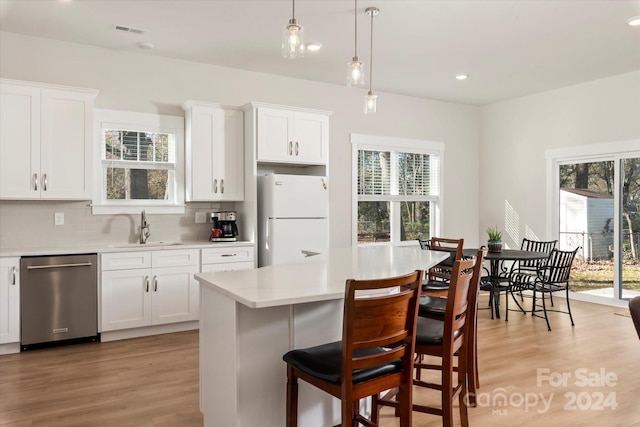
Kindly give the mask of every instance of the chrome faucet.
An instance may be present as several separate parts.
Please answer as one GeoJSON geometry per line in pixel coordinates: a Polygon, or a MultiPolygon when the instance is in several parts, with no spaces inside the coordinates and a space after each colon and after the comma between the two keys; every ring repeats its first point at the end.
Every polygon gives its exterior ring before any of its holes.
{"type": "Polygon", "coordinates": [[[145,244],[150,235],[150,224],[147,222],[145,210],[142,210],[141,216],[140,237],[139,243],[141,244],[145,244]]]}

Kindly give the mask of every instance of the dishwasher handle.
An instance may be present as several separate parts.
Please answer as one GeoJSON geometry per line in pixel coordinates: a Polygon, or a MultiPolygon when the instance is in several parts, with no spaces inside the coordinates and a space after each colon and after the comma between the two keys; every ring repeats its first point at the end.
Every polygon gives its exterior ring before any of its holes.
{"type": "Polygon", "coordinates": [[[44,269],[58,268],[77,267],[92,266],[92,262],[86,262],[82,263],[72,263],[66,264],[44,265],[39,265],[33,266],[31,265],[27,266],[27,270],[44,269]]]}

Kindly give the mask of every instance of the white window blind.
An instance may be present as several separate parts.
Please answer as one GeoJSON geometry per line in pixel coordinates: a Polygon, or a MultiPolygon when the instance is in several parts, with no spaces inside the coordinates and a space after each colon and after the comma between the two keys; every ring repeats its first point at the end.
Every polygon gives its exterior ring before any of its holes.
{"type": "MultiPolygon", "coordinates": [[[[438,156],[422,153],[360,149],[358,153],[358,178],[357,187],[359,196],[437,196],[439,191],[439,163],[438,156]]],[[[359,199],[379,199],[376,197],[372,198],[367,197],[359,199]]]]}
{"type": "Polygon", "coordinates": [[[105,145],[104,158],[102,162],[104,167],[118,167],[123,168],[171,170],[175,169],[176,155],[176,148],[175,135],[167,133],[158,133],[134,131],[119,129],[102,129],[105,145]]]}

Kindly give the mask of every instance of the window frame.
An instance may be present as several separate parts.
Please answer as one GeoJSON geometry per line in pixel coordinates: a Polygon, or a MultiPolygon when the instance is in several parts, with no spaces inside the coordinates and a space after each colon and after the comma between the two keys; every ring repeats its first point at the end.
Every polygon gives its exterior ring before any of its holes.
{"type": "Polygon", "coordinates": [[[444,170],[443,172],[445,146],[442,142],[370,135],[351,133],[350,140],[352,148],[352,246],[372,245],[387,246],[405,246],[416,245],[414,240],[400,241],[400,202],[409,200],[418,201],[431,201],[430,218],[430,227],[431,235],[441,235],[443,206],[444,170]],[[359,244],[358,239],[358,201],[381,200],[381,196],[358,196],[358,153],[360,149],[378,151],[391,151],[421,154],[427,154],[438,159],[439,166],[436,171],[438,183],[435,195],[423,196],[405,196],[389,195],[383,199],[391,202],[390,216],[390,241],[386,242],[359,244]]]}
{"type": "Polygon", "coordinates": [[[138,214],[143,208],[147,213],[160,214],[183,214],[185,210],[185,172],[184,161],[185,157],[184,134],[184,117],[153,114],[116,110],[94,109],[94,143],[99,148],[94,151],[93,195],[92,214],[138,214]],[[106,172],[104,163],[105,149],[102,133],[102,129],[116,129],[143,132],[167,133],[175,135],[175,167],[169,175],[173,175],[172,189],[168,192],[171,196],[170,200],[106,200],[106,172]]]}

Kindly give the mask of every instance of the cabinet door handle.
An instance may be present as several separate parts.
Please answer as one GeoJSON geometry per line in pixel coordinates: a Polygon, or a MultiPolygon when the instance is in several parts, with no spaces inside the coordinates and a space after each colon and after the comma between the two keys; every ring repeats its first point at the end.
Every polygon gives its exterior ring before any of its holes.
{"type": "Polygon", "coordinates": [[[157,276],[154,276],[153,280],[154,282],[154,292],[157,292],[158,287],[158,283],[157,276]]]}
{"type": "Polygon", "coordinates": [[[43,174],[43,181],[42,185],[43,191],[47,191],[47,185],[48,187],[47,181],[48,183],[47,174],[43,174]]]}
{"type": "Polygon", "coordinates": [[[214,193],[217,193],[218,190],[217,179],[214,179],[214,193]]]}
{"type": "Polygon", "coordinates": [[[289,155],[292,155],[293,151],[293,142],[291,141],[289,141],[289,145],[288,152],[289,155]]]}
{"type": "Polygon", "coordinates": [[[225,193],[224,192],[224,179],[221,179],[220,182],[221,194],[225,193]]]}
{"type": "Polygon", "coordinates": [[[34,180],[34,190],[37,191],[38,191],[38,174],[36,173],[35,172],[33,176],[34,180]]]}
{"type": "Polygon", "coordinates": [[[11,284],[14,285],[16,284],[16,267],[14,266],[12,266],[11,271],[11,284]]]}
{"type": "Polygon", "coordinates": [[[237,255],[238,254],[235,253],[231,254],[221,254],[221,257],[233,257],[237,255]]]}
{"type": "Polygon", "coordinates": [[[145,292],[149,293],[149,276],[145,276],[145,280],[146,286],[145,292]]]}
{"type": "Polygon", "coordinates": [[[295,147],[295,155],[298,156],[299,152],[299,144],[296,140],[295,147]]]}

